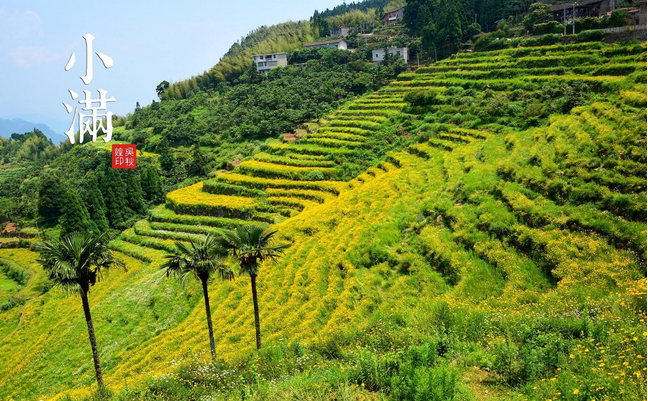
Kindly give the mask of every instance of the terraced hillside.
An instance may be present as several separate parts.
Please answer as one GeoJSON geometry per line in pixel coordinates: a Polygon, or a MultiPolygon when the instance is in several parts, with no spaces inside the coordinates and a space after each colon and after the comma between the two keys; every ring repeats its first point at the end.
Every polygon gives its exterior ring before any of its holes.
{"type": "MultiPolygon", "coordinates": [[[[316,132],[297,143],[275,144],[231,172],[169,194],[165,203],[111,244],[129,270],[113,272],[90,292],[106,379],[112,388],[134,388],[125,399],[137,399],[150,392],[163,394],[173,380],[190,391],[203,385],[215,400],[241,396],[241,386],[253,385],[259,398],[289,399],[298,389],[327,397],[345,387],[357,398],[388,394],[397,399],[425,399],[427,384],[444,371],[444,387],[458,399],[644,399],[646,395],[646,294],[646,45],[586,43],[467,54],[403,75],[384,89],[356,100],[326,119],[316,132]],[[268,351],[260,357],[250,357],[255,342],[248,281],[213,282],[211,288],[217,354],[233,365],[175,371],[180,361],[205,358],[208,348],[199,288],[164,279],[158,267],[164,255],[173,251],[173,243],[249,222],[274,224],[282,240],[292,244],[283,259],[263,267],[259,279],[262,330],[268,351]],[[569,90],[575,106],[549,115],[524,105],[569,90]],[[354,162],[373,158],[381,162],[352,180],[344,180],[354,162]],[[376,141],[395,137],[405,146],[380,154],[376,141]],[[429,361],[413,373],[406,369],[422,355],[429,361]],[[295,352],[294,367],[288,362],[272,359],[295,352]],[[587,88],[591,96],[583,97],[572,88],[587,88]]],[[[0,315],[0,333],[7,333],[0,345],[0,396],[45,397],[64,392],[71,395],[87,394],[94,379],[89,352],[78,344],[87,338],[78,300],[50,290],[0,315]]],[[[18,263],[36,257],[0,250],[0,257],[18,263]]]]}
{"type": "MultiPolygon", "coordinates": [[[[354,187],[342,179],[345,175],[344,169],[351,165],[354,158],[366,159],[373,148],[377,131],[390,124],[389,117],[398,116],[405,104],[402,97],[412,88],[389,87],[383,90],[356,100],[327,118],[317,131],[296,142],[288,143],[271,143],[267,150],[240,164],[235,171],[221,174],[215,178],[168,194],[166,204],[152,210],[149,221],[141,221],[111,244],[114,249],[138,257],[144,254],[140,246],[170,252],[174,249],[173,241],[199,238],[209,232],[218,232],[218,228],[230,228],[249,222],[260,224],[275,224],[294,216],[306,209],[319,205],[339,195],[341,191],[354,187]]],[[[371,176],[397,168],[396,161],[387,157],[385,161],[381,161],[376,168],[371,168],[364,174],[371,176]]]]}

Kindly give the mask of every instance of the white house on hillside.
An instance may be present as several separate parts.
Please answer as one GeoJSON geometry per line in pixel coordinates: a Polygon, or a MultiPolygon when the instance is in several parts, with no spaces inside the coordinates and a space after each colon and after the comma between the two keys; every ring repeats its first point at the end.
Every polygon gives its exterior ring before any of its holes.
{"type": "MultiPolygon", "coordinates": [[[[409,60],[408,47],[392,47],[388,49],[389,54],[395,55],[403,59],[407,63],[409,60]]],[[[385,49],[377,49],[372,51],[372,59],[375,65],[377,65],[384,61],[385,57],[385,49]]]]}
{"type": "Polygon", "coordinates": [[[284,67],[287,66],[287,53],[272,53],[274,54],[253,55],[253,62],[254,62],[258,72],[266,74],[271,70],[275,68],[280,66],[284,67]]]}
{"type": "Polygon", "coordinates": [[[304,44],[304,47],[309,48],[336,48],[342,50],[348,50],[348,42],[344,39],[336,39],[332,40],[315,42],[312,42],[304,44]]]}

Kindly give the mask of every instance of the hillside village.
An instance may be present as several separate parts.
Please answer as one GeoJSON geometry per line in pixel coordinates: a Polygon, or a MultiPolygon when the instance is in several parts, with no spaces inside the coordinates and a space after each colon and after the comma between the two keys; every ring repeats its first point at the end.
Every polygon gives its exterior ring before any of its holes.
{"type": "Polygon", "coordinates": [[[0,399],[85,401],[252,400],[634,401],[647,398],[646,272],[647,54],[645,0],[584,0],[569,3],[496,0],[364,0],[313,13],[309,20],[260,27],[236,42],[212,69],[178,82],[163,81],[156,87],[157,100],[113,121],[113,142],[53,145],[39,130],[0,139],[0,399]],[[138,145],[138,166],[131,170],[114,170],[110,163],[110,143],[138,145]],[[83,243],[96,258],[86,263],[70,248],[83,243]]]}
{"type": "MultiPolygon", "coordinates": [[[[595,18],[595,19],[610,18],[615,11],[625,13],[627,19],[618,25],[624,29],[607,28],[611,31],[621,32],[628,31],[636,31],[640,34],[636,37],[645,37],[641,32],[646,30],[646,0],[639,0],[636,7],[617,7],[617,0],[584,0],[586,1],[552,4],[545,10],[548,19],[553,18],[554,22],[561,24],[565,28],[562,34],[575,33],[576,24],[579,20],[595,18]],[[569,25],[570,31],[566,30],[569,25]]],[[[340,25],[331,28],[329,32],[329,38],[303,44],[304,48],[317,49],[332,49],[356,51],[358,47],[352,47],[345,38],[353,31],[358,31],[360,26],[352,27],[340,25]]],[[[411,51],[406,45],[398,47],[391,45],[380,47],[374,41],[371,50],[371,61],[376,65],[384,62],[386,53],[392,55],[394,60],[399,58],[408,63],[420,64],[420,57],[414,58],[410,57],[411,51]]],[[[271,70],[277,67],[286,67],[288,63],[288,53],[272,53],[263,55],[254,55],[252,59],[256,66],[258,72],[266,74],[271,70]]],[[[378,20],[383,27],[397,28],[397,31],[389,31],[386,36],[392,39],[398,37],[398,29],[402,28],[405,8],[404,6],[384,11],[383,16],[378,16],[378,20]]],[[[359,34],[359,38],[364,38],[367,45],[374,36],[383,36],[382,30],[374,28],[375,33],[371,32],[359,34]]],[[[471,51],[470,46],[463,51],[471,51]]]]}

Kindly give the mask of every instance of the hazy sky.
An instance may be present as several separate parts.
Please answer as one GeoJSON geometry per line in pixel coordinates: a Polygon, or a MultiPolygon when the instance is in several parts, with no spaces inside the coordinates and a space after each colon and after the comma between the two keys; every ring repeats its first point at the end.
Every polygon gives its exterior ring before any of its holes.
{"type": "Polygon", "coordinates": [[[82,95],[83,89],[93,91],[96,98],[98,89],[104,89],[117,100],[108,107],[116,114],[124,114],[133,110],[137,100],[144,106],[156,98],[155,87],[163,80],[178,81],[203,72],[216,64],[232,43],[259,26],[310,18],[315,9],[322,10],[340,4],[343,0],[297,0],[177,1],[161,0],[157,1],[115,0],[110,2],[41,0],[36,1],[0,0],[0,118],[22,117],[33,122],[44,122],[60,132],[60,126],[72,121],[61,102],[73,105],[68,88],[82,95]],[[94,80],[88,85],[84,85],[80,78],[85,72],[85,43],[82,36],[87,33],[94,35],[93,50],[112,57],[115,65],[110,69],[105,69],[98,57],[94,55],[94,80]],[[67,73],[64,68],[72,52],[76,54],[76,65],[67,73]]]}

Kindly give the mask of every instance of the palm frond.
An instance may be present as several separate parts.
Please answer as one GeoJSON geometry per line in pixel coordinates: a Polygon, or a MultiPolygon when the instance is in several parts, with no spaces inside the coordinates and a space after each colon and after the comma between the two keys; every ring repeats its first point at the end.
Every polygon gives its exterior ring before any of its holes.
{"type": "Polygon", "coordinates": [[[65,236],[53,240],[38,243],[35,247],[40,254],[39,262],[43,267],[49,277],[55,284],[64,288],[69,292],[77,292],[86,291],[100,279],[102,271],[108,269],[114,264],[123,265],[122,263],[114,259],[111,252],[107,248],[107,242],[104,235],[97,236],[91,233],[74,232],[65,236]]]}
{"type": "Polygon", "coordinates": [[[223,230],[220,240],[220,245],[239,260],[240,270],[240,274],[245,274],[254,275],[258,274],[259,264],[266,260],[275,260],[282,255],[284,251],[288,246],[283,244],[277,245],[271,244],[277,231],[258,225],[246,225],[244,226],[239,226],[234,230],[223,230]]]}
{"type": "Polygon", "coordinates": [[[166,255],[167,261],[160,266],[160,269],[165,270],[167,277],[174,276],[181,276],[185,270],[184,266],[190,261],[183,256],[173,255],[166,255]]]}
{"type": "Polygon", "coordinates": [[[182,278],[183,282],[189,276],[193,276],[202,281],[203,280],[209,281],[214,275],[224,280],[228,280],[233,278],[233,274],[230,267],[225,264],[225,256],[227,252],[223,247],[218,237],[210,233],[204,241],[190,240],[189,243],[180,242],[176,242],[177,255],[166,256],[168,260],[160,267],[167,271],[167,276],[176,276],[182,278]]]}

